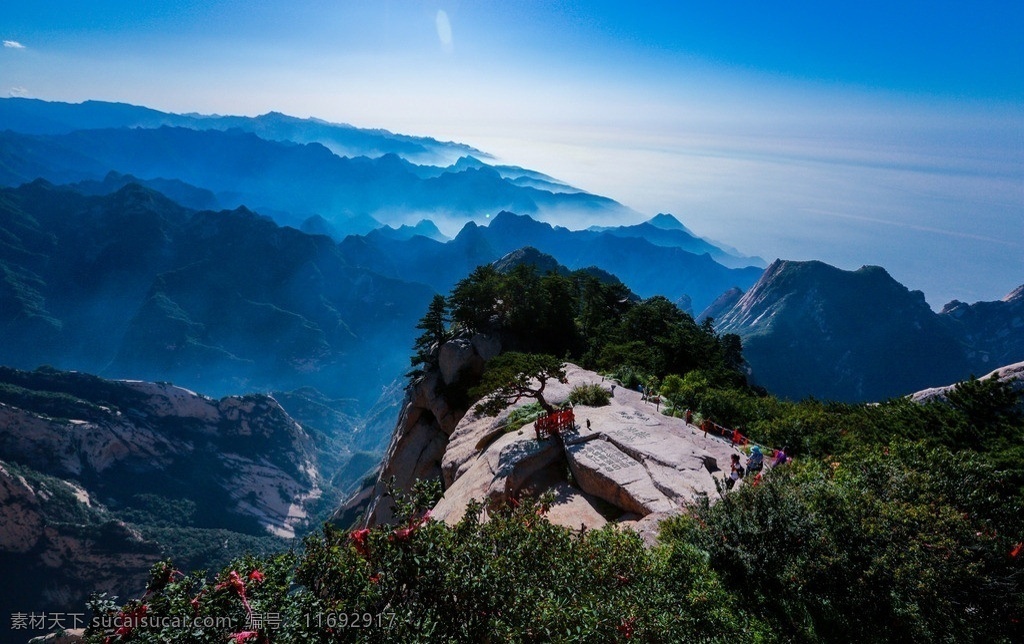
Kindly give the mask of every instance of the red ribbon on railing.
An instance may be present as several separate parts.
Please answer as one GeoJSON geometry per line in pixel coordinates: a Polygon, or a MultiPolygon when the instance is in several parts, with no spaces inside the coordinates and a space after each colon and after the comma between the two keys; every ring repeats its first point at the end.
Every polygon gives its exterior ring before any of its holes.
{"type": "Polygon", "coordinates": [[[574,413],[571,408],[566,410],[561,410],[540,418],[535,422],[535,426],[538,432],[545,431],[550,434],[554,434],[573,427],[574,425],[574,413]]]}

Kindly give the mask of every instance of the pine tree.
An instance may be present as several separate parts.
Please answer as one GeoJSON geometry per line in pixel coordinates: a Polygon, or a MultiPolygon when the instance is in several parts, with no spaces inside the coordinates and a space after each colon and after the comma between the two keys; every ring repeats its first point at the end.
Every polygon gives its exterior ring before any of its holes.
{"type": "Polygon", "coordinates": [[[424,332],[416,339],[413,347],[415,352],[409,359],[414,369],[408,375],[415,377],[423,373],[423,366],[437,365],[437,348],[448,339],[448,324],[450,320],[445,297],[439,294],[434,296],[425,315],[419,321],[415,328],[420,329],[424,332]]]}
{"type": "Polygon", "coordinates": [[[544,399],[543,392],[549,379],[567,383],[564,362],[550,355],[508,352],[493,359],[489,364],[479,386],[470,391],[471,396],[479,397],[490,396],[474,408],[476,412],[484,415],[493,416],[524,398],[534,398],[548,414],[554,413],[554,407],[544,399]]]}

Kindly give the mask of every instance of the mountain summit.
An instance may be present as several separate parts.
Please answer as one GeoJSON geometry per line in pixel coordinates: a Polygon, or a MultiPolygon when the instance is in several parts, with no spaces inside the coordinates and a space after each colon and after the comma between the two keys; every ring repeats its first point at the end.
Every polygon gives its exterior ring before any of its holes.
{"type": "Polygon", "coordinates": [[[799,398],[811,393],[817,397],[842,400],[877,400],[956,380],[969,370],[954,334],[941,324],[918,291],[911,292],[878,266],[867,266],[848,272],[817,261],[800,262],[775,260],[766,270],[756,284],[716,320],[718,331],[739,334],[743,340],[745,356],[751,366],[756,381],[778,395],[799,398]]]}
{"type": "Polygon", "coordinates": [[[138,106],[97,102],[71,104],[12,98],[0,100],[0,147],[4,152],[0,170],[0,185],[15,186],[41,177],[54,183],[99,182],[112,171],[144,180],[178,181],[213,194],[219,207],[244,206],[271,216],[280,224],[298,227],[314,215],[322,216],[341,235],[364,232],[367,217],[392,225],[428,217],[460,224],[483,213],[508,209],[553,218],[586,216],[605,221],[637,216],[635,212],[611,199],[579,190],[541,173],[513,166],[490,165],[480,160],[488,155],[465,145],[271,113],[257,117],[170,114],[138,106]]]}
{"type": "Polygon", "coordinates": [[[738,298],[736,292],[724,297],[701,315],[715,317],[718,331],[738,334],[743,340],[744,354],[752,369],[754,380],[776,394],[796,399],[806,396],[849,401],[879,400],[962,379],[974,372],[987,372],[986,364],[1006,364],[1024,359],[1020,302],[1011,296],[1002,302],[967,305],[952,302],[940,315],[931,310],[920,291],[910,291],[878,266],[865,266],[855,271],[842,270],[817,261],[800,262],[775,260],[751,289],[738,298]]]}

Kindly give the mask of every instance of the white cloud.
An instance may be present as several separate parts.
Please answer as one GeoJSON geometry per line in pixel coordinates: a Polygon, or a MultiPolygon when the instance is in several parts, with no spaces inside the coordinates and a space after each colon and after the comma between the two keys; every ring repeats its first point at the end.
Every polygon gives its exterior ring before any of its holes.
{"type": "Polygon", "coordinates": [[[29,92],[26,88],[18,86],[9,88],[9,95],[12,97],[27,97],[29,92]]]}
{"type": "Polygon", "coordinates": [[[18,49],[25,49],[24,45],[17,41],[11,40],[3,40],[3,47],[7,48],[18,49]]]}
{"type": "Polygon", "coordinates": [[[447,52],[451,52],[453,48],[452,33],[451,23],[447,14],[444,10],[438,10],[435,20],[438,37],[443,50],[447,52]]]}

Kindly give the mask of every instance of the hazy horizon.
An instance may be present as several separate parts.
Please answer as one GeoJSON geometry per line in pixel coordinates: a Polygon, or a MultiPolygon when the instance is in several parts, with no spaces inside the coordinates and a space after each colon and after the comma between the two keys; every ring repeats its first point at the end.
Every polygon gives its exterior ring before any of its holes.
{"type": "MultiPolygon", "coordinates": [[[[125,2],[33,4],[15,1],[0,25],[0,88],[5,94],[60,101],[115,100],[171,111],[252,115],[273,111],[466,143],[494,155],[497,161],[534,169],[629,206],[647,218],[659,212],[671,212],[698,234],[766,259],[819,259],[847,269],[879,264],[910,288],[922,290],[935,309],[951,299],[970,301],[999,299],[1024,281],[1024,142],[1024,8],[984,2],[967,7],[939,3],[867,4],[841,9],[810,4],[630,8],[614,3],[457,3],[386,2],[364,7],[322,2],[281,3],[195,2],[181,0],[154,7],[125,2]]],[[[582,229],[596,222],[557,222],[582,229]]]]}

